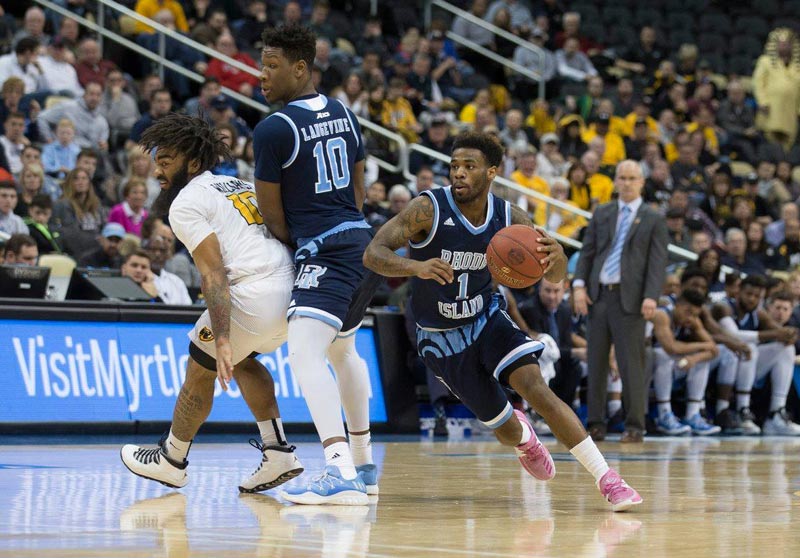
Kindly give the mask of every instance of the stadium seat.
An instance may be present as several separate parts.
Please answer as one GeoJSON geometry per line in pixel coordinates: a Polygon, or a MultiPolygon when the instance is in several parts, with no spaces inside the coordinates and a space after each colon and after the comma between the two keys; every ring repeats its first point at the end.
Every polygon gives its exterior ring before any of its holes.
{"type": "Polygon", "coordinates": [[[735,56],[729,58],[727,62],[727,72],[730,74],[735,74],[741,76],[751,76],[755,65],[755,58],[748,56],[735,56]]]}
{"type": "Polygon", "coordinates": [[[711,54],[727,53],[729,40],[721,34],[707,32],[703,33],[701,32],[698,36],[697,42],[701,58],[706,58],[711,54]]]}
{"type": "Polygon", "coordinates": [[[695,44],[696,38],[694,34],[690,30],[677,28],[670,31],[668,44],[675,51],[683,44],[695,44]]]}
{"type": "Polygon", "coordinates": [[[800,32],[800,20],[795,17],[791,17],[787,15],[782,15],[782,16],[775,18],[772,23],[772,28],[785,27],[791,28],[796,32],[800,32]]]}
{"type": "Polygon", "coordinates": [[[667,13],[666,17],[667,27],[672,30],[693,30],[695,27],[695,16],[685,13],[667,13]]]}
{"type": "Polygon", "coordinates": [[[731,54],[736,55],[748,56],[754,59],[758,57],[763,51],[764,47],[763,43],[754,37],[745,35],[737,38],[735,41],[731,41],[731,54]]]}
{"type": "Polygon", "coordinates": [[[582,20],[581,25],[581,31],[584,35],[593,39],[593,40],[603,44],[605,43],[606,31],[607,29],[598,18],[594,20],[586,21],[582,20]]]}
{"type": "Polygon", "coordinates": [[[786,0],[783,5],[779,13],[788,16],[796,18],[800,18],[800,0],[786,0]]]}
{"type": "Polygon", "coordinates": [[[658,25],[662,22],[662,15],[660,11],[649,7],[644,7],[637,10],[637,11],[634,17],[634,23],[637,27],[641,27],[647,25],[653,26],[658,25]]]}
{"type": "Polygon", "coordinates": [[[744,16],[744,17],[737,19],[734,24],[734,30],[736,33],[745,34],[765,39],[771,28],[767,21],[764,18],[756,16],[744,16]]]}
{"type": "Polygon", "coordinates": [[[638,40],[638,32],[632,27],[620,25],[618,26],[609,26],[606,41],[610,47],[617,47],[620,51],[633,45],[636,45],[638,40]]]}
{"type": "Polygon", "coordinates": [[[633,20],[633,15],[627,7],[623,6],[608,6],[603,11],[602,16],[602,20],[605,24],[614,26],[621,25],[629,26],[633,20]]]}
{"type": "Polygon", "coordinates": [[[700,16],[699,23],[699,30],[716,33],[729,33],[732,27],[731,19],[725,14],[719,13],[707,13],[700,16]]]}
{"type": "Polygon", "coordinates": [[[577,12],[581,15],[581,28],[583,24],[592,21],[600,21],[600,13],[598,9],[594,4],[588,3],[580,3],[571,6],[571,10],[577,12]]]}
{"type": "Polygon", "coordinates": [[[706,52],[701,48],[701,59],[707,61],[710,65],[714,73],[719,74],[725,74],[727,70],[727,63],[726,58],[722,53],[706,52]]]}

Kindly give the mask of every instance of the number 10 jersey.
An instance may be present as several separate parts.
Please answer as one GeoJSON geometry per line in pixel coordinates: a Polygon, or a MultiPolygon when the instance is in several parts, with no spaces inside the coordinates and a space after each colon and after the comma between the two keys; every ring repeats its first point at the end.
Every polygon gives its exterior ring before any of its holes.
{"type": "Polygon", "coordinates": [[[268,232],[258,208],[253,184],[228,176],[216,175],[207,171],[192,179],[181,191],[170,206],[169,217],[170,225],[178,239],[193,253],[203,240],[213,233],[217,236],[229,282],[233,285],[247,277],[292,273],[293,264],[289,249],[268,232]]]}

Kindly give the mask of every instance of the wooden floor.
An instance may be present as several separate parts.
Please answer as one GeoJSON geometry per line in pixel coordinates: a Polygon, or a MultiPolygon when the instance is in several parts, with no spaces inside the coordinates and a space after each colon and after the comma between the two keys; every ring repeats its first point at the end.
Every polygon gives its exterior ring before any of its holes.
{"type": "MultiPolygon", "coordinates": [[[[0,557],[132,557],[153,556],[339,558],[379,557],[558,556],[581,558],[613,556],[638,557],[800,557],[800,439],[654,439],[636,447],[607,441],[600,446],[610,461],[642,495],[645,503],[633,513],[610,513],[586,472],[555,441],[548,444],[556,460],[557,476],[547,484],[525,475],[512,453],[490,440],[433,443],[425,440],[375,443],[375,456],[381,472],[379,501],[367,507],[350,508],[289,506],[273,494],[239,496],[236,483],[256,466],[260,455],[237,437],[229,437],[233,443],[194,445],[190,457],[190,484],[179,493],[129,474],[118,459],[118,445],[0,446],[0,557]]],[[[320,446],[305,442],[297,450],[308,471],[315,472],[322,467],[320,446]]]]}

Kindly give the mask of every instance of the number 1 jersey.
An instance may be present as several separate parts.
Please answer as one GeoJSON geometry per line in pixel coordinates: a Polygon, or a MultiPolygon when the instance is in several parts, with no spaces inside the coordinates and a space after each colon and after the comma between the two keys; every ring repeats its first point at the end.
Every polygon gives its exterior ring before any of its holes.
{"type": "Polygon", "coordinates": [[[258,180],[280,184],[283,205],[290,233],[294,241],[313,238],[345,222],[363,220],[363,216],[356,206],[352,180],[355,163],[364,159],[365,154],[359,126],[355,116],[338,100],[317,93],[296,99],[258,124],[254,133],[255,176],[258,180]]]}
{"type": "Polygon", "coordinates": [[[292,258],[287,247],[271,235],[265,226],[258,208],[253,184],[232,177],[213,174],[207,171],[191,180],[180,192],[172,203],[169,212],[170,225],[178,239],[192,252],[211,234],[216,234],[220,245],[222,257],[229,281],[233,285],[247,277],[291,273],[293,266],[292,258]]]}

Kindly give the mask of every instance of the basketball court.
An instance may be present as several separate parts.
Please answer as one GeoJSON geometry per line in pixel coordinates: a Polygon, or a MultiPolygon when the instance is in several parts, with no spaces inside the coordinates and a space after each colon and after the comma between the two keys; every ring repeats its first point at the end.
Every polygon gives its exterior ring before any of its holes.
{"type": "MultiPolygon", "coordinates": [[[[256,495],[239,495],[236,484],[256,467],[260,454],[247,445],[246,435],[225,435],[219,443],[197,443],[190,452],[189,485],[178,492],[131,475],[119,461],[119,446],[128,442],[153,444],[153,437],[94,440],[75,438],[67,445],[16,445],[15,438],[4,438],[0,447],[0,558],[57,557],[230,556],[357,558],[364,557],[447,557],[484,556],[502,558],[525,556],[586,558],[612,556],[685,557],[800,557],[800,440],[773,438],[682,439],[676,438],[647,439],[643,445],[599,444],[602,451],[646,501],[632,512],[612,514],[580,465],[551,437],[546,443],[556,460],[557,476],[547,484],[524,474],[512,452],[483,436],[445,443],[422,437],[382,437],[373,446],[380,473],[380,500],[367,507],[318,507],[286,505],[274,491],[256,495]]],[[[297,451],[308,472],[315,473],[323,467],[321,447],[306,436],[297,451]]]]}

